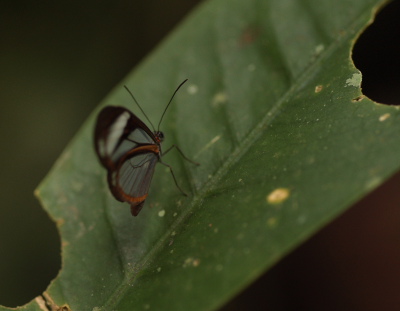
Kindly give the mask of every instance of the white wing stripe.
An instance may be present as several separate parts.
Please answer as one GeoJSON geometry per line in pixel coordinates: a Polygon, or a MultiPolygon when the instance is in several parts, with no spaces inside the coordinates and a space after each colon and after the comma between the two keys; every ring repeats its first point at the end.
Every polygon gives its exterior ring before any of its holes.
{"type": "Polygon", "coordinates": [[[107,136],[105,146],[106,154],[111,155],[114,151],[115,147],[116,147],[121,136],[125,128],[130,117],[130,116],[129,112],[125,111],[117,118],[110,128],[109,135],[107,136]]]}

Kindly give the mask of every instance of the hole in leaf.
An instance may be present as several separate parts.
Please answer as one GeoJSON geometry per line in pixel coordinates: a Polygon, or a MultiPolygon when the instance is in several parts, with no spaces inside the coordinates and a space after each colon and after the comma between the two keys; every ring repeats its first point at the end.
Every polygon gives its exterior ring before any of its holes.
{"type": "Polygon", "coordinates": [[[380,103],[391,105],[400,105],[399,92],[398,86],[400,83],[400,1],[394,1],[383,8],[377,15],[375,20],[361,35],[354,46],[353,53],[353,60],[356,66],[362,73],[362,92],[371,99],[380,103]]]}

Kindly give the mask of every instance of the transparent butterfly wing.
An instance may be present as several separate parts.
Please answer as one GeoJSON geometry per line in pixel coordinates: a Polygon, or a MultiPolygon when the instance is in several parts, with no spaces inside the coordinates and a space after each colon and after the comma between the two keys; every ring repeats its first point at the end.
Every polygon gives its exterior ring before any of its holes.
{"type": "Polygon", "coordinates": [[[150,152],[141,152],[133,155],[125,160],[123,160],[117,170],[108,172],[108,178],[109,186],[115,198],[120,201],[130,203],[132,215],[137,216],[144,204],[147,197],[154,171],[159,158],[157,153],[150,152]]]}
{"type": "Polygon", "coordinates": [[[113,150],[110,156],[111,160],[115,163],[119,161],[125,154],[134,149],[142,145],[151,145],[155,143],[149,135],[141,128],[136,128],[126,136],[123,140],[119,141],[113,150]]]}
{"type": "Polygon", "coordinates": [[[149,189],[154,172],[155,166],[158,161],[158,156],[152,152],[149,152],[136,155],[127,160],[123,162],[116,175],[117,179],[116,182],[123,192],[134,198],[141,198],[146,197],[149,189]]]}

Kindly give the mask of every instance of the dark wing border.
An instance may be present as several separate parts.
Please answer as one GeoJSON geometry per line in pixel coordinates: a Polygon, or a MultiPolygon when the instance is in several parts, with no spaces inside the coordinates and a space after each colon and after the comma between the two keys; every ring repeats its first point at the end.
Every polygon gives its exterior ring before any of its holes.
{"type": "Polygon", "coordinates": [[[124,129],[115,146],[114,150],[118,149],[118,148],[127,137],[136,129],[140,129],[144,130],[147,135],[153,140],[154,144],[157,144],[157,140],[153,132],[148,128],[146,124],[142,121],[134,114],[129,110],[123,107],[119,106],[105,106],[100,112],[97,118],[96,124],[95,126],[94,141],[96,153],[100,161],[105,168],[110,169],[115,169],[118,163],[111,159],[112,154],[106,154],[102,153],[100,145],[101,141],[105,141],[109,134],[110,129],[117,119],[121,115],[126,112],[130,115],[127,123],[124,129]]]}

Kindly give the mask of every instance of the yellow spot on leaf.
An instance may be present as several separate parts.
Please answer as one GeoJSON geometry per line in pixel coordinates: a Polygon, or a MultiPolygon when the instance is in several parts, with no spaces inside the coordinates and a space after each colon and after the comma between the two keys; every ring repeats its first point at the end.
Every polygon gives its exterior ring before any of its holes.
{"type": "Polygon", "coordinates": [[[365,97],[365,95],[361,95],[357,97],[353,99],[352,98],[352,102],[358,102],[362,101],[365,97]]]}
{"type": "Polygon", "coordinates": [[[195,267],[196,267],[200,264],[200,260],[192,257],[187,258],[184,262],[183,267],[183,268],[190,267],[190,266],[195,267]]]}
{"type": "Polygon", "coordinates": [[[224,92],[220,92],[215,94],[212,100],[212,106],[217,107],[221,105],[226,103],[228,100],[228,95],[224,92]]]}
{"type": "Polygon", "coordinates": [[[390,113],[386,113],[384,114],[379,117],[379,121],[382,122],[386,120],[391,116],[390,113]]]}
{"type": "Polygon", "coordinates": [[[269,204],[279,204],[283,202],[290,196],[290,192],[289,189],[285,188],[277,188],[269,194],[267,195],[266,199],[269,204]]]}

